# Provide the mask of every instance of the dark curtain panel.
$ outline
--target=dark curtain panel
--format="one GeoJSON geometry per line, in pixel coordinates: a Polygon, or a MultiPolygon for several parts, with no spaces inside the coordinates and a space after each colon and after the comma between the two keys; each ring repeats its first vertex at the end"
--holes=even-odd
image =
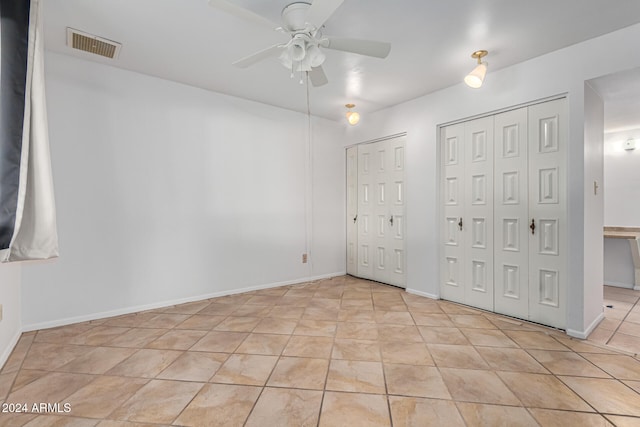
{"type": "Polygon", "coordinates": [[[0,249],[8,248],[14,232],[19,187],[25,100],[25,90],[27,73],[30,0],[0,0],[0,38],[1,42],[0,61],[0,217],[0,249]]]}

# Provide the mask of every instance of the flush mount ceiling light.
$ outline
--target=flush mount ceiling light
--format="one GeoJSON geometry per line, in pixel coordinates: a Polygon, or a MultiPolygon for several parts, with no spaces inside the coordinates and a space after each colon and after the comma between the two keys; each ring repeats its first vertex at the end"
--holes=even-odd
{"type": "Polygon", "coordinates": [[[464,78],[464,82],[471,88],[479,88],[482,86],[486,73],[488,64],[486,62],[482,62],[482,58],[488,54],[488,51],[484,50],[479,50],[474,52],[471,56],[472,58],[477,59],[477,66],[464,78]]]}
{"type": "Polygon", "coordinates": [[[359,113],[350,110],[355,107],[355,104],[350,103],[345,105],[345,107],[349,110],[346,114],[347,121],[348,121],[350,125],[355,125],[359,122],[360,118],[360,117],[359,113]]]}

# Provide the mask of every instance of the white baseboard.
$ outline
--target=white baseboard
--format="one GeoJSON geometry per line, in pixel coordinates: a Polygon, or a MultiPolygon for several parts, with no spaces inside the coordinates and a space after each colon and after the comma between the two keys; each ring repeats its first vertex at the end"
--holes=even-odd
{"type": "Polygon", "coordinates": [[[567,328],[566,330],[566,334],[572,337],[583,339],[587,339],[590,334],[598,325],[601,321],[605,318],[604,313],[600,313],[586,329],[587,330],[581,331],[574,330],[567,328]]]}
{"type": "MultiPolygon", "coordinates": [[[[94,320],[129,314],[144,311],[168,307],[175,305],[193,302],[213,298],[253,291],[303,283],[346,275],[346,272],[335,272],[327,274],[259,285],[230,290],[216,292],[178,299],[158,302],[149,304],[127,307],[119,309],[84,315],[31,324],[23,325],[22,332],[45,329],[94,320]]],[[[14,344],[10,348],[9,353],[12,351],[14,344]]]]}
{"type": "Polygon", "coordinates": [[[7,361],[19,340],[22,334],[22,330],[18,330],[14,336],[12,338],[6,347],[4,351],[0,356],[0,369],[2,368],[7,361]]]}
{"type": "Polygon", "coordinates": [[[428,298],[438,300],[440,299],[439,295],[432,294],[414,289],[410,288],[406,288],[406,292],[412,294],[425,297],[428,298]]]}
{"type": "Polygon", "coordinates": [[[633,284],[618,282],[606,280],[604,284],[604,285],[609,286],[621,288],[638,290],[639,289],[635,289],[633,284]]]}

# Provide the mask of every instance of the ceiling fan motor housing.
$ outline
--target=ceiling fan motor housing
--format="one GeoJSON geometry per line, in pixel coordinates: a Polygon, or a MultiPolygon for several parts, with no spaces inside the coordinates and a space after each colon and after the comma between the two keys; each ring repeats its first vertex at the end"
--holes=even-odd
{"type": "Polygon", "coordinates": [[[310,30],[306,21],[306,18],[310,7],[310,3],[302,2],[297,2],[288,5],[283,10],[281,14],[284,28],[289,31],[294,32],[306,32],[310,30]]]}

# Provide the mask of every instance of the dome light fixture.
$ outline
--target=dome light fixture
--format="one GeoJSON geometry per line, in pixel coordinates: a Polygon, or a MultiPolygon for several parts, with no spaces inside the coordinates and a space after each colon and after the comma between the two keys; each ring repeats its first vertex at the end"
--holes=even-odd
{"type": "Polygon", "coordinates": [[[479,88],[482,86],[486,73],[488,64],[486,62],[482,62],[482,58],[488,54],[488,51],[484,50],[479,50],[472,53],[471,57],[477,60],[477,66],[464,78],[464,82],[471,88],[479,88]]]}
{"type": "Polygon", "coordinates": [[[345,106],[348,110],[346,114],[347,121],[348,121],[351,126],[355,125],[359,122],[360,118],[360,116],[358,112],[352,111],[350,110],[355,107],[355,104],[349,103],[350,104],[345,104],[345,106]]]}

